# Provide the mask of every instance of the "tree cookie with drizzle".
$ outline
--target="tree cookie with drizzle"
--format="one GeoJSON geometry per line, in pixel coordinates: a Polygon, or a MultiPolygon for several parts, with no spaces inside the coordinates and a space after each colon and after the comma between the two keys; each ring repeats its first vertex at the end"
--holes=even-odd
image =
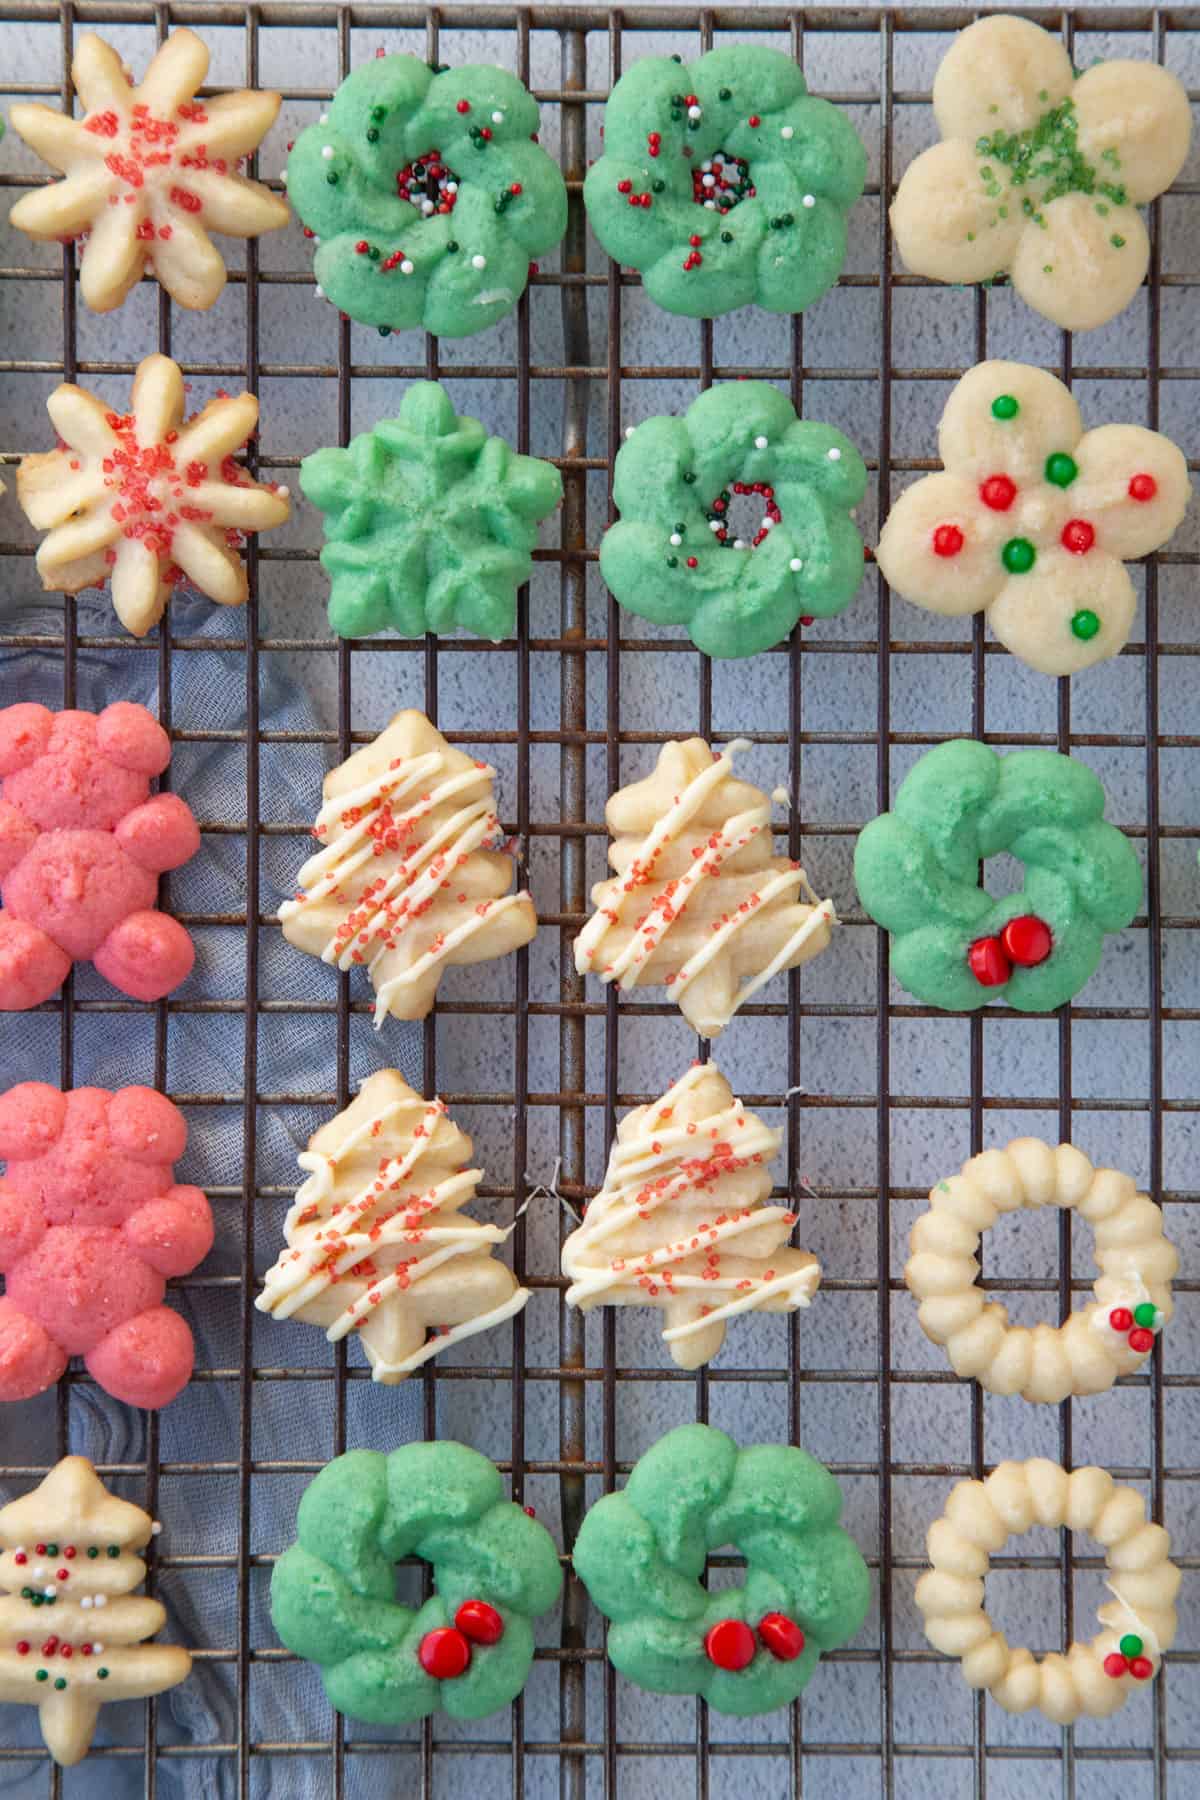
{"type": "Polygon", "coordinates": [[[593,914],[574,942],[575,967],[627,992],[638,986],[664,986],[694,1030],[707,1039],[716,1037],[745,1003],[781,971],[799,966],[825,949],[837,920],[832,901],[817,899],[799,862],[773,855],[769,799],[760,789],[732,777],[733,754],[750,746],[749,740],[735,739],[717,756],[701,738],[664,744],[652,774],[610,796],[605,817],[612,839],[608,860],[617,873],[592,887],[593,914]]]}
{"type": "Polygon", "coordinates": [[[508,893],[513,876],[513,858],[492,847],[504,840],[493,791],[496,769],[450,745],[422,713],[410,709],[397,714],[383,733],[324,778],[322,804],[312,831],[321,846],[299,869],[297,893],[278,908],[285,938],[299,949],[341,969],[366,968],[376,995],[375,1026],[388,1016],[418,1020],[431,1011],[442,976],[449,965],[474,964],[507,954],[532,940],[538,921],[528,892],[508,893]]]}
{"type": "Polygon", "coordinates": [[[843,111],[810,94],[794,59],[767,47],[736,43],[710,51],[688,66],[677,57],[643,57],[619,79],[604,109],[604,152],[585,177],[584,200],[593,230],[610,257],[641,272],[645,290],[664,311],[709,319],[753,303],[773,313],[799,314],[834,285],[845,258],[848,212],[864,189],[867,152],[843,111]]]}
{"type": "Polygon", "coordinates": [[[1185,165],[1192,118],[1186,90],[1173,74],[1153,63],[1120,59],[1099,63],[1078,76],[1060,39],[1027,20],[992,14],[962,30],[939,66],[933,85],[933,106],[942,141],[918,155],[900,181],[889,219],[906,268],[944,283],[985,282],[1006,274],[1028,306],[1067,330],[1089,330],[1108,322],[1127,306],[1147,273],[1151,244],[1139,209],[1168,189],[1185,165]]]}
{"type": "Polygon", "coordinates": [[[442,337],[461,338],[483,331],[513,311],[526,287],[533,260],[558,245],[566,228],[567,200],[559,165],[538,145],[539,107],[516,76],[492,66],[470,65],[453,70],[403,53],[377,57],[355,70],[337,89],[327,115],[299,135],[289,157],[286,177],[292,202],[316,246],[317,292],[354,320],[389,330],[419,328],[442,337]]]}
{"type": "Polygon", "coordinates": [[[664,1312],[663,1340],[681,1368],[694,1369],[708,1363],[724,1343],[727,1321],[751,1311],[790,1312],[809,1305],[820,1281],[820,1264],[809,1252],[785,1246],[797,1216],[785,1206],[769,1204],[772,1183],[769,1166],[780,1150],[783,1135],[744,1107],[714,1063],[696,1064],[657,1101],[629,1112],[618,1128],[602,1189],[587,1205],[585,1220],[562,1245],[562,1271],[570,1282],[566,1303],[587,1310],[598,1305],[653,1306],[664,1312]]]}
{"type": "Polygon", "coordinates": [[[424,1101],[394,1069],[383,1069],[370,1076],[350,1105],[319,1129],[298,1161],[307,1174],[284,1223],[286,1246],[266,1276],[255,1306],[278,1319],[294,1318],[325,1328],[330,1343],[358,1335],[376,1383],[396,1384],[443,1350],[520,1313],[530,1295],[491,1253],[509,1234],[460,1213],[472,1201],[483,1170],[468,1167],[473,1144],[451,1119],[442,1100],[424,1101]]]}

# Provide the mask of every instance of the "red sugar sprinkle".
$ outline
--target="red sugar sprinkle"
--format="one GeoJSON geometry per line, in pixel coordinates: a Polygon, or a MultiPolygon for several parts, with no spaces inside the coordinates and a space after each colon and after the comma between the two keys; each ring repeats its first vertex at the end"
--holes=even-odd
{"type": "Polygon", "coordinates": [[[698,565],[697,559],[693,556],[686,559],[686,566],[691,569],[695,569],[698,565]]]}
{"type": "Polygon", "coordinates": [[[470,104],[467,99],[461,98],[456,103],[456,110],[460,115],[465,114],[470,111],[470,104]]]}
{"type": "Polygon", "coordinates": [[[1154,499],[1157,493],[1157,483],[1154,477],[1146,473],[1138,473],[1131,478],[1128,490],[1130,497],[1136,501],[1144,503],[1154,499]]]}
{"type": "Polygon", "coordinates": [[[1085,554],[1092,548],[1095,540],[1095,529],[1088,521],[1074,519],[1067,522],[1061,534],[1061,542],[1068,551],[1074,554],[1085,554]]]}
{"type": "Polygon", "coordinates": [[[1010,508],[1016,496],[1017,491],[1015,483],[1005,475],[996,475],[987,479],[980,487],[980,497],[984,505],[993,510],[1006,511],[1010,508]]]}
{"type": "Polygon", "coordinates": [[[937,527],[933,535],[933,548],[936,555],[943,558],[949,558],[959,553],[963,547],[964,536],[960,528],[951,524],[944,524],[937,527]]]}
{"type": "Polygon", "coordinates": [[[757,128],[761,122],[759,115],[751,115],[748,120],[748,124],[752,127],[757,128]]]}

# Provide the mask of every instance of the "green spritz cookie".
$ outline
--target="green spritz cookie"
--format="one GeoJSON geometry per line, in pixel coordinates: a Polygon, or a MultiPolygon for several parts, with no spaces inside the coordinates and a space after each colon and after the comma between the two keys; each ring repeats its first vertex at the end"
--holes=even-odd
{"type": "Polygon", "coordinates": [[[668,1432],[637,1463],[622,1491],[601,1498],[586,1514],[572,1558],[595,1606],[609,1618],[608,1656],[634,1684],[657,1693],[702,1695],[718,1712],[741,1716],[761,1714],[792,1702],[806,1686],[821,1654],[853,1637],[869,1608],[870,1580],[862,1555],[838,1521],[842,1502],[840,1487],[823,1465],[797,1447],[760,1445],[741,1450],[723,1431],[695,1423],[668,1432]],[[742,1553],[747,1564],[745,1585],[708,1592],[703,1581],[707,1554],[729,1544],[742,1553]]]}
{"type": "Polygon", "coordinates": [[[533,1655],[532,1619],[554,1606],[563,1585],[557,1552],[547,1531],[506,1496],[499,1472],[485,1456],[455,1442],[423,1442],[384,1454],[358,1449],[335,1458],[311,1482],[299,1503],[298,1541],[282,1555],[273,1571],[270,1590],[271,1618],[280,1638],[295,1654],[318,1665],[333,1708],[360,1720],[389,1724],[422,1718],[440,1709],[458,1718],[480,1718],[513,1700],[525,1683],[533,1655]],[[397,1603],[394,1564],[413,1555],[433,1565],[435,1591],[417,1612],[397,1603]]]}
{"type": "Polygon", "coordinates": [[[764,381],[726,383],[701,394],[683,417],[651,417],[628,434],[615,459],[613,497],[621,518],[608,529],[601,543],[600,568],[607,586],[627,610],[658,623],[686,625],[697,648],[717,658],[747,657],[786,638],[798,619],[837,614],[850,603],[863,577],[863,545],[851,513],[866,491],[866,467],[853,443],[831,426],[798,418],[787,397],[764,381]],[[739,537],[737,520],[749,508],[750,517],[739,537]]]}
{"type": "Polygon", "coordinates": [[[845,115],[831,103],[809,96],[802,72],[788,56],[768,48],[739,44],[711,51],[689,66],[674,58],[652,57],[637,62],[618,82],[605,106],[604,154],[586,174],[583,197],[594,231],[610,256],[641,271],[646,292],[667,312],[712,318],[752,302],[774,313],[799,314],[835,282],[846,254],[846,213],[862,193],[866,171],[866,150],[845,115]]]}
{"type": "Polygon", "coordinates": [[[367,62],[341,83],[323,120],[300,133],[288,158],[288,194],[309,233],[320,240],[314,263],[319,292],[354,320],[387,329],[418,328],[456,339],[482,331],[512,311],[526,286],[530,260],[556,246],[566,229],[566,192],[560,170],[536,142],[538,106],[516,76],[494,67],[473,65],[438,72],[412,55],[394,54],[367,62]]]}
{"type": "Polygon", "coordinates": [[[1106,796],[1101,782],[1087,766],[1061,753],[1033,748],[1001,756],[977,740],[957,740],[935,746],[914,766],[898,790],[892,810],[869,822],[858,838],[853,865],[857,887],[867,913],[891,934],[891,971],[914,998],[946,1010],[974,1010],[996,996],[1024,1012],[1047,1012],[1072,999],[1100,962],[1105,934],[1128,927],[1142,899],[1143,879],[1137,856],[1125,834],[1103,819],[1106,796]],[[1025,865],[1025,886],[1018,892],[994,901],[978,884],[978,863],[1003,851],[1025,865]]]}
{"type": "Polygon", "coordinates": [[[555,509],[563,492],[559,471],[547,461],[514,452],[502,438],[488,435],[478,419],[456,415],[448,395],[437,382],[417,382],[406,390],[398,415],[353,438],[348,448],[324,448],[301,460],[300,481],[305,496],[325,514],[325,541],[320,560],[331,578],[329,625],[342,637],[361,637],[391,626],[407,637],[462,628],[496,641],[515,630],[517,589],[530,578],[539,522],[555,509]]]}

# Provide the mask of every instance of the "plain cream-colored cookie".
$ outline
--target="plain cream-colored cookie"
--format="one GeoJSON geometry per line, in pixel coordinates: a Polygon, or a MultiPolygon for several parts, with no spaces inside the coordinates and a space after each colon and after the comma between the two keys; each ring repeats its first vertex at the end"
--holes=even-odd
{"type": "Polygon", "coordinates": [[[118,308],[147,267],[180,305],[193,309],[210,308],[225,286],[226,268],[207,231],[248,239],[288,223],[287,203],[238,171],[240,160],[255,150],[279,112],[280,94],[247,90],[196,98],[209,66],[209,49],[192,31],[180,28],[165,41],[136,87],[116,52],[93,32],[80,38],[72,64],[72,79],[85,113],[79,121],[39,103],[16,103],[8,114],[16,132],[65,179],[28,192],[11,208],[11,223],[40,241],[86,238],[80,269],[80,290],[87,305],[99,313],[118,308]]]}
{"type": "Polygon", "coordinates": [[[181,1646],[146,1643],[167,1621],[160,1601],[135,1592],[147,1575],[140,1552],[160,1529],[143,1510],[107,1492],[87,1458],[72,1455],[61,1460],[37,1487],[0,1510],[0,1702],[37,1704],[42,1737],[56,1763],[66,1766],[79,1762],[89,1749],[101,1704],[158,1694],[184,1680],[191,1668],[191,1655],[181,1646]]]}
{"type": "Polygon", "coordinates": [[[350,1105],[319,1129],[298,1161],[308,1175],[284,1221],[287,1246],[267,1274],[255,1306],[279,1319],[294,1318],[325,1328],[330,1343],[358,1334],[376,1382],[396,1384],[442,1350],[518,1314],[530,1298],[506,1265],[495,1260],[492,1251],[507,1235],[504,1230],[463,1215],[459,1209],[473,1201],[482,1171],[471,1167],[472,1141],[453,1123],[442,1100],[425,1101],[391,1068],[371,1075],[350,1105]]]}
{"type": "Polygon", "coordinates": [[[948,284],[984,281],[1006,273],[1027,304],[1066,330],[1094,329],[1122,312],[1145,277],[1149,259],[1149,238],[1138,208],[1166,190],[1182,170],[1190,143],[1191,115],[1186,91],[1176,77],[1153,63],[1120,60],[1099,64],[1077,77],[1062,41],[1031,22],[1001,14],[980,19],[959,34],[938,69],[933,88],[934,111],[943,140],[918,156],[900,182],[889,216],[900,254],[908,269],[948,284]]]}
{"type": "Polygon", "coordinates": [[[904,1279],[919,1303],[919,1321],[928,1338],[945,1348],[956,1374],[977,1380],[987,1391],[1046,1403],[1107,1391],[1118,1377],[1138,1370],[1172,1311],[1171,1280],[1179,1264],[1175,1248],[1164,1236],[1162,1211],[1123,1173],[1094,1165],[1072,1145],[1051,1146],[1026,1137],[970,1159],[959,1174],[937,1184],[929,1195],[929,1209],[915,1223],[904,1279]],[[1092,1227],[1099,1275],[1092,1288],[1096,1298],[1057,1327],[1042,1323],[1032,1328],[1010,1326],[1005,1305],[987,1300],[978,1284],[980,1237],[1003,1214],[1046,1206],[1074,1211],[1092,1227]]]}
{"type": "Polygon", "coordinates": [[[1185,457],[1167,437],[1139,426],[1111,424],[1085,431],[1076,399],[1051,373],[1020,363],[988,360],[965,373],[949,397],[938,432],[944,470],[921,478],[899,496],[882,527],[876,558],[885,579],[904,599],[948,617],[984,611],[998,639],[1027,665],[1047,675],[1070,675],[1119,653],[1130,636],[1137,595],[1123,562],[1160,550],[1182,522],[1192,491],[1185,457]]]}
{"type": "Polygon", "coordinates": [[[655,1306],[664,1313],[663,1337],[676,1364],[689,1370],[706,1364],[721,1349],[728,1320],[750,1311],[781,1312],[808,1306],[820,1282],[820,1265],[811,1253],[785,1246],[797,1216],[785,1207],[768,1204],[772,1184],[769,1165],[780,1149],[782,1136],[737,1100],[715,1063],[696,1064],[656,1102],[632,1110],[619,1125],[602,1189],[588,1204],[584,1221],[563,1244],[562,1268],[570,1283],[566,1303],[587,1310],[598,1305],[655,1306]]]}
{"type": "Polygon", "coordinates": [[[608,860],[618,873],[592,888],[593,915],[575,941],[575,966],[627,991],[638,986],[664,985],[694,1029],[705,1038],[716,1037],[742,1005],[779,972],[799,965],[826,949],[836,917],[831,900],[817,900],[799,863],[773,855],[769,800],[760,790],[731,776],[733,754],[750,746],[748,740],[734,740],[717,756],[700,737],[664,745],[652,774],[610,796],[605,818],[613,839],[608,860]]]}
{"type": "Polygon", "coordinates": [[[513,858],[489,847],[503,839],[493,788],[497,770],[451,746],[423,714],[409,709],[396,715],[384,732],[325,777],[322,804],[313,829],[321,847],[298,872],[299,892],[278,909],[285,937],[298,948],[342,970],[365,966],[376,993],[375,1018],[422,1019],[432,1008],[443,972],[450,964],[473,964],[507,954],[532,940],[538,921],[528,892],[507,893],[513,874],[513,858]]]}
{"type": "Polygon", "coordinates": [[[984,1480],[963,1480],[951,1491],[944,1515],[930,1527],[926,1542],[932,1568],[920,1577],[914,1592],[929,1642],[942,1654],[960,1659],[968,1686],[986,1690],[1009,1713],[1037,1710],[1057,1725],[1071,1725],[1079,1716],[1106,1717],[1118,1711],[1137,1687],[1154,1676],[1176,1632],[1175,1600],[1181,1571],[1169,1561],[1170,1539],[1163,1526],[1147,1521],[1145,1502],[1133,1488],[1116,1485],[1107,1471],[1090,1465],[1070,1473],[1050,1461],[1003,1462],[984,1480]],[[1112,1600],[1097,1609],[1102,1630],[1089,1642],[1073,1642],[1066,1653],[1052,1652],[1037,1660],[1027,1648],[1013,1648],[993,1625],[984,1607],[984,1585],[990,1558],[1010,1540],[1038,1525],[1085,1533],[1103,1546],[1112,1600]]]}

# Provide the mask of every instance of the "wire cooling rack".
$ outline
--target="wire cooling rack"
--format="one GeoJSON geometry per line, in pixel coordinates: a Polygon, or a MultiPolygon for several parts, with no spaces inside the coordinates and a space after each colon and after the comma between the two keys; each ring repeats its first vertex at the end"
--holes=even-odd
{"type": "MultiPolygon", "coordinates": [[[[240,377],[251,390],[329,382],[337,393],[330,435],[345,444],[367,383],[439,375],[513,396],[515,441],[560,463],[566,499],[510,644],[429,640],[365,646],[276,630],[261,597],[271,577],[319,589],[313,544],[249,543],[250,604],[217,641],[242,717],[230,728],[177,716],[181,666],[215,641],[164,629],[140,646],[70,599],[59,630],[15,612],[0,646],[6,701],[27,656],[61,658],[61,704],[76,704],[83,670],[101,658],[115,699],[125,672],[154,659],[158,709],[182,759],[192,747],[231,748],[244,767],[244,815],[203,818],[205,855],[245,845],[242,904],[178,913],[198,935],[236,934],[240,984],[143,1007],[71,983],[47,1009],[54,1044],[12,1015],[2,1029],[32,1072],[68,1087],[88,1078],[96,1026],[153,1040],[144,1074],[200,1121],[215,1110],[238,1126],[240,1173],[200,1171],[239,1266],[172,1284],[190,1318],[229,1305],[232,1351],[195,1376],[232,1397],[234,1428],[224,1455],[177,1454],[194,1387],[99,1460],[105,1477],[169,1522],[152,1574],[212,1703],[209,1735],[181,1730],[166,1697],[103,1722],[90,1761],[64,1776],[3,1727],[0,1782],[9,1793],[360,1795],[538,1794],[1004,1796],[1036,1780],[1063,1794],[1194,1795],[1200,1782],[1199,1637],[1187,1621],[1159,1679],[1111,1727],[1015,1728],[925,1646],[910,1605],[924,1531],[953,1479],[1036,1448],[1070,1465],[1091,1456],[1147,1492],[1187,1572],[1199,1564],[1196,1335],[1171,1328],[1143,1372],[1097,1402],[1049,1408],[1025,1450],[1010,1407],[956,1381],[914,1333],[900,1275],[905,1229],[930,1182],[988,1143],[1025,1129],[1123,1149],[1187,1253],[1200,1183],[1195,891],[1196,781],[1177,783],[1195,736],[1194,535],[1144,566],[1144,635],[1117,660],[1111,715],[1057,684],[1056,703],[1001,731],[1012,662],[972,623],[895,610],[873,569],[852,611],[756,661],[772,704],[737,670],[752,705],[684,641],[637,635],[599,588],[593,563],[610,512],[606,472],[625,420],[653,409],[642,396],[749,375],[785,383],[797,405],[831,418],[842,394],[866,396],[849,429],[872,449],[872,512],[884,514],[898,475],[929,468],[935,405],[915,434],[908,415],[986,354],[1027,354],[1074,382],[1137,395],[1146,424],[1172,426],[1194,452],[1198,272],[1176,267],[1178,207],[1196,208],[1196,171],[1153,208],[1150,283],[1118,328],[1078,345],[1005,308],[1004,290],[954,296],[958,348],[932,365],[904,307],[927,284],[894,269],[885,203],[928,118],[928,74],[970,10],[266,5],[1,0],[3,34],[57,27],[56,64],[5,91],[70,101],[71,44],[84,26],[239,33],[245,65],[215,85],[282,85],[293,130],[378,43],[453,58],[452,34],[477,30],[536,92],[572,196],[566,240],[535,276],[497,361],[493,334],[452,347],[409,334],[384,347],[322,308],[336,356],[294,362],[268,308],[278,290],[312,285],[297,231],[283,261],[252,242],[221,306],[245,307],[242,357],[211,361],[157,293],[157,347],[178,352],[192,380],[240,377]],[[313,1686],[298,1711],[265,1711],[258,1683],[292,1664],[265,1626],[262,1597],[276,1551],[254,1532],[265,1483],[291,1481],[291,1501],[325,1457],[364,1440],[359,1399],[390,1405],[338,1351],[319,1367],[308,1336],[291,1362],[256,1328],[254,1272],[274,1257],[289,1172],[262,1154],[269,1120],[301,1107],[311,1128],[358,1085],[365,999],[328,973],[299,997],[279,984],[270,854],[294,867],[314,807],[281,818],[268,800],[281,745],[337,761],[380,728],[364,675],[399,681],[449,735],[505,762],[500,801],[532,872],[543,930],[492,991],[483,977],[447,986],[420,1035],[419,1071],[475,1129],[488,1107],[503,1121],[484,1193],[504,1216],[530,1193],[532,1160],[562,1158],[557,1190],[576,1205],[596,1189],[618,1112],[661,1091],[663,1068],[639,1044],[687,1055],[674,1008],[586,987],[568,953],[604,856],[603,796],[645,769],[668,736],[752,734],[794,784],[785,842],[839,873],[845,928],[836,949],[730,1028],[770,1045],[768,1077],[740,1090],[789,1124],[785,1192],[811,1191],[805,1243],[827,1231],[821,1315],[748,1324],[743,1344],[694,1377],[665,1367],[656,1337],[609,1310],[586,1321],[562,1306],[553,1208],[517,1220],[513,1262],[535,1300],[470,1363],[430,1366],[419,1385],[423,1433],[452,1435],[468,1388],[504,1421],[488,1448],[566,1546],[590,1501],[615,1484],[657,1429],[628,1428],[629,1411],[665,1392],[669,1416],[734,1424],[770,1405],[773,1435],[802,1439],[836,1470],[878,1587],[878,1605],[855,1643],[830,1657],[800,1705],[745,1728],[690,1702],[644,1702],[617,1681],[578,1582],[543,1635],[526,1697],[472,1734],[444,1719],[389,1737],[333,1716],[313,1686]],[[611,83],[652,45],[684,55],[751,33],[795,54],[817,90],[850,107],[873,151],[862,256],[819,309],[748,340],[685,324],[684,352],[650,361],[639,283],[589,246],[579,188],[611,83]],[[1029,1072],[1020,1017],[997,1006],[953,1024],[894,988],[873,927],[847,906],[852,838],[927,744],[965,731],[999,745],[1046,743],[1120,775],[1119,819],[1146,856],[1146,910],[1126,936],[1131,976],[1042,1022],[1029,1072]],[[233,1031],[241,1085],[173,1086],[174,1032],[233,1031]],[[315,1023],[326,1053],[302,1092],[266,1091],[260,1077],[266,1033],[315,1023]],[[506,659],[515,696],[466,730],[447,722],[446,695],[479,655],[506,659]],[[280,656],[330,702],[303,730],[263,725],[260,674],[280,656]],[[297,1383],[323,1429],[289,1458],[258,1427],[281,1384],[297,1383]],[[185,1547],[188,1481],[221,1482],[233,1548],[185,1547]],[[265,47],[281,35],[334,47],[327,79],[302,87],[262,69],[265,47]],[[228,1582],[223,1625],[188,1636],[186,1581],[228,1582]],[[957,1404],[956,1427],[911,1450],[912,1408],[957,1404]],[[462,1046],[492,1033],[511,1085],[484,1084],[462,1046]],[[912,710],[914,683],[934,717],[942,684],[964,695],[965,715],[943,731],[912,710]],[[560,358],[534,358],[531,319],[560,311],[560,358]],[[533,444],[532,418],[548,391],[561,406],[558,442],[533,444]],[[823,756],[840,760],[814,809],[803,773],[823,756]],[[921,1055],[950,1038],[950,1073],[927,1079],[921,1055]],[[839,1223],[849,1219],[865,1263],[840,1262],[839,1223]],[[851,1178],[821,1163],[821,1143],[843,1143],[851,1178]],[[1115,1408],[1096,1448],[1095,1408],[1115,1408]],[[857,978],[837,979],[855,943],[857,978]]],[[[74,251],[0,269],[29,299],[0,371],[32,379],[9,461],[44,442],[41,402],[55,379],[129,377],[78,307],[74,251]],[[23,357],[47,307],[62,309],[61,349],[23,357]]],[[[1067,42],[1164,60],[1200,86],[1200,9],[1030,11],[1067,42]]],[[[4,1483],[24,1488],[79,1439],[97,1390],[75,1370],[55,1392],[1,1420],[4,1483]]],[[[992,1584],[1044,1576],[1026,1640],[1041,1649],[1074,1635],[1078,1582],[1098,1581],[1099,1558],[1050,1534],[995,1563],[992,1584]]],[[[1067,1308],[1088,1279],[1064,1215],[1030,1267],[985,1281],[1033,1308],[1067,1308]]],[[[34,595],[28,538],[2,544],[8,593],[34,595]]],[[[265,400],[256,467],[293,469],[265,400]]],[[[34,254],[10,233],[6,257],[34,254]]],[[[1185,1315],[1197,1281],[1178,1282],[1185,1315]]]]}

